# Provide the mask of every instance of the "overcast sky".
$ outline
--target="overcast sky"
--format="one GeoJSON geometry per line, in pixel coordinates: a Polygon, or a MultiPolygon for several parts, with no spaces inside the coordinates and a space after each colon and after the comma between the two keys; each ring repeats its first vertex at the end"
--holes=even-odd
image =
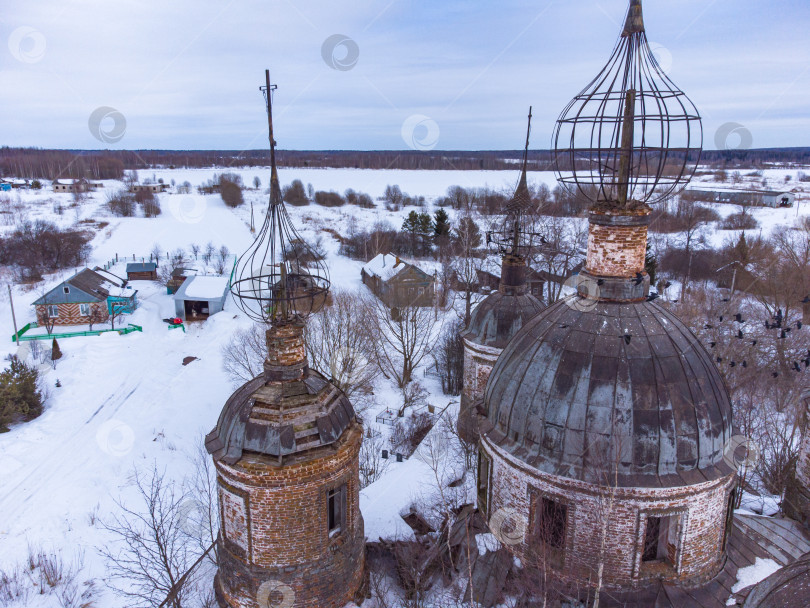
{"type": "MultiPolygon", "coordinates": [[[[266,67],[279,87],[275,96],[276,138],[283,149],[392,149],[425,148],[473,150],[522,148],[528,105],[534,105],[532,148],[548,148],[554,122],[564,105],[598,73],[617,41],[628,0],[485,1],[411,0],[309,1],[305,0],[2,0],[0,64],[0,145],[66,148],[254,149],[266,147],[266,121],[259,89],[266,67]],[[94,129],[89,124],[93,114],[104,117],[94,129]]],[[[715,133],[723,124],[738,123],[750,132],[754,147],[810,146],[810,0],[644,0],[646,31],[670,77],[694,100],[704,118],[707,149],[715,148],[715,133]]],[[[726,145],[736,147],[745,134],[738,129],[726,145]]]]}

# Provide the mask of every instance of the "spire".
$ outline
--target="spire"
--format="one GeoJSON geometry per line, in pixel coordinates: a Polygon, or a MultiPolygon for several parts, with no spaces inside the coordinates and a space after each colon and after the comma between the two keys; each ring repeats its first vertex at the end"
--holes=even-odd
{"type": "Polygon", "coordinates": [[[626,37],[646,31],[645,30],[643,19],[642,5],[641,0],[631,0],[623,32],[622,33],[622,37],[626,37]]]}
{"type": "Polygon", "coordinates": [[[277,85],[270,83],[269,69],[265,71],[266,77],[266,85],[259,88],[265,93],[268,119],[268,126],[270,149],[271,172],[270,191],[270,201],[271,205],[276,205],[281,203],[282,199],[281,189],[276,166],[275,152],[276,142],[274,138],[272,115],[272,92],[277,89],[277,85]]]}
{"type": "Polygon", "coordinates": [[[530,138],[532,111],[531,105],[528,117],[528,122],[526,142],[523,155],[521,167],[521,173],[519,181],[512,200],[512,204],[522,205],[527,206],[531,200],[531,196],[528,188],[527,179],[528,153],[530,138]]]}

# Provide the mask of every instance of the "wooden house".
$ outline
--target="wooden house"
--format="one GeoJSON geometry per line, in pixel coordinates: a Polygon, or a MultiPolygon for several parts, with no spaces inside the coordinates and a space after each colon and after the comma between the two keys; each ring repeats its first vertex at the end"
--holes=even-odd
{"type": "Polygon", "coordinates": [[[128,263],[126,269],[128,280],[157,280],[157,264],[154,262],[134,262],[132,263],[128,263]]]}
{"type": "Polygon", "coordinates": [[[412,305],[420,307],[430,307],[434,305],[435,283],[435,278],[414,265],[406,262],[397,256],[390,254],[379,254],[365,265],[361,271],[362,282],[382,301],[391,308],[401,308],[412,305]]]}
{"type": "Polygon", "coordinates": [[[84,269],[72,277],[62,282],[33,303],[38,321],[41,325],[80,325],[107,322],[111,314],[132,313],[137,305],[137,291],[127,286],[125,281],[101,269],[92,270],[84,269]]]}

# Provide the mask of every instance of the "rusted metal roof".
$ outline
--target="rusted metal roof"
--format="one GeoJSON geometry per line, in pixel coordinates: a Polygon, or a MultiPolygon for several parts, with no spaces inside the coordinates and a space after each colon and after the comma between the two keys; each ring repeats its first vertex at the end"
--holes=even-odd
{"type": "Polygon", "coordinates": [[[308,370],[303,380],[288,382],[267,382],[264,376],[257,377],[236,390],[226,403],[216,426],[206,437],[206,449],[214,458],[230,464],[238,462],[245,452],[274,456],[286,456],[335,443],[355,418],[353,407],[345,394],[314,370],[308,370]]]}
{"type": "Polygon", "coordinates": [[[477,305],[472,314],[469,326],[462,336],[474,343],[501,349],[505,348],[509,342],[526,323],[544,309],[544,305],[536,297],[527,293],[513,295],[498,291],[492,293],[477,305]]]}
{"type": "Polygon", "coordinates": [[[674,487],[699,483],[732,473],[722,456],[732,433],[732,410],[726,386],[710,357],[697,338],[678,318],[651,301],[620,303],[585,301],[574,295],[546,309],[526,324],[501,354],[490,376],[484,400],[486,415],[482,430],[491,440],[531,466],[548,473],[591,482],[604,473],[606,454],[617,465],[620,485],[631,487],[674,487]]]}

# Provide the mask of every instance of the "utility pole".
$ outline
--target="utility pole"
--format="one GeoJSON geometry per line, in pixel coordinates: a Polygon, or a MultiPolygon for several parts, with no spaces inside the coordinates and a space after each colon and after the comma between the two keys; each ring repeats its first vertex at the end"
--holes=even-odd
{"type": "Polygon", "coordinates": [[[7,285],[8,290],[11,309],[15,335],[14,342],[18,344],[18,331],[15,312],[14,310],[13,297],[12,293],[11,284],[7,285]]]}

